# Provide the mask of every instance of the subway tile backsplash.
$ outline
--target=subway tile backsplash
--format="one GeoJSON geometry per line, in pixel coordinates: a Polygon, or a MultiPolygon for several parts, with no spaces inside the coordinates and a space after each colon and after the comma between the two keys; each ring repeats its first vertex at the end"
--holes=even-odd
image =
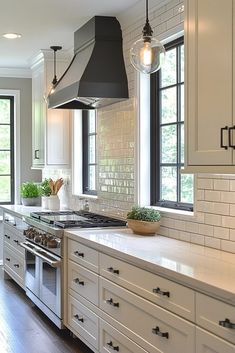
{"type": "MultiPolygon", "coordinates": [[[[144,21],[144,15],[142,19],[137,19],[131,26],[123,28],[124,54],[129,84],[130,99],[98,111],[98,174],[97,178],[98,192],[98,199],[89,199],[90,211],[105,213],[118,217],[125,218],[127,212],[134,203],[135,188],[137,185],[135,171],[135,130],[136,122],[135,79],[134,70],[129,61],[129,49],[132,43],[140,37],[144,21]]],[[[235,175],[220,175],[198,174],[195,178],[195,198],[193,215],[181,214],[166,212],[162,213],[162,218],[160,231],[161,235],[213,248],[235,253],[235,175]]],[[[183,20],[184,3],[179,0],[173,0],[162,6],[153,8],[150,12],[150,20],[156,36],[166,32],[171,34],[177,31],[183,20]]],[[[62,205],[75,209],[82,208],[85,200],[71,194],[71,170],[56,170],[49,168],[43,170],[43,177],[65,177],[68,183],[61,192],[62,205]]]]}

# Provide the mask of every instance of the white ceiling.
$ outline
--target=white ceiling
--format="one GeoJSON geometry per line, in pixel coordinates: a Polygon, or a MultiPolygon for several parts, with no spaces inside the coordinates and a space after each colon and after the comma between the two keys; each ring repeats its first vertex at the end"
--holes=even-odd
{"type": "Polygon", "coordinates": [[[60,45],[66,50],[73,48],[73,32],[93,16],[98,15],[116,16],[140,1],[144,0],[8,0],[1,3],[0,24],[0,68],[28,68],[30,59],[39,52],[40,49],[49,49],[51,45],[60,45]],[[8,40],[2,37],[2,33],[14,32],[22,34],[22,38],[13,40],[8,40]]]}

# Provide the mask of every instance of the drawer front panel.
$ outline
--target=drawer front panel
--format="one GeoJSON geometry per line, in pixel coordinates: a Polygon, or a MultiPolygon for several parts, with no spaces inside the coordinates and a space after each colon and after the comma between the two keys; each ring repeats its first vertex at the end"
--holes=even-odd
{"type": "Polygon", "coordinates": [[[100,353],[112,353],[116,351],[117,351],[121,353],[147,353],[147,351],[146,351],[132,341],[120,332],[101,319],[100,320],[100,353]]]}
{"type": "Polygon", "coordinates": [[[90,310],[85,306],[70,295],[68,295],[68,322],[71,327],[94,347],[98,350],[98,317],[90,310]]]}
{"type": "Polygon", "coordinates": [[[154,352],[159,352],[169,353],[176,352],[176,346],[177,348],[177,352],[185,352],[190,353],[194,351],[195,326],[191,324],[171,313],[120,287],[105,279],[100,279],[100,308],[143,339],[145,342],[144,348],[149,351],[154,352]]]}
{"type": "Polygon", "coordinates": [[[97,273],[98,273],[98,252],[95,250],[77,242],[73,240],[69,239],[68,240],[68,257],[72,260],[81,265],[97,273]]]}
{"type": "Polygon", "coordinates": [[[234,353],[235,351],[235,346],[214,335],[199,328],[197,328],[196,331],[196,353],[234,353]]]}
{"type": "Polygon", "coordinates": [[[8,247],[4,247],[4,267],[7,272],[17,280],[20,284],[24,284],[24,279],[25,271],[24,264],[24,260],[17,257],[8,247]]]}
{"type": "Polygon", "coordinates": [[[20,245],[20,243],[24,241],[25,237],[15,229],[10,229],[13,228],[7,225],[4,225],[4,239],[5,243],[13,247],[15,251],[16,251],[20,254],[24,255],[25,251],[20,245]]]}
{"type": "Polygon", "coordinates": [[[69,287],[82,296],[93,303],[98,306],[98,275],[75,263],[69,260],[68,263],[68,283],[69,287]]]}
{"type": "Polygon", "coordinates": [[[222,302],[205,295],[198,293],[196,295],[196,323],[202,327],[231,342],[235,344],[235,307],[231,305],[222,302]],[[229,322],[225,321],[228,318],[229,322]]]}
{"type": "Polygon", "coordinates": [[[100,274],[110,280],[159,305],[185,318],[193,321],[195,317],[195,293],[194,291],[176,283],[146,271],[104,254],[100,254],[100,274]]]}

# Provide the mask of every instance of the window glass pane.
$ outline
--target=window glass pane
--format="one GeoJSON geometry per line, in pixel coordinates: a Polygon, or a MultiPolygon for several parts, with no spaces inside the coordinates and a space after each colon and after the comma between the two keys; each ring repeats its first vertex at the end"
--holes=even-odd
{"type": "Polygon", "coordinates": [[[10,174],[10,154],[12,154],[8,151],[0,151],[0,174],[10,174]]]}
{"type": "Polygon", "coordinates": [[[0,125],[0,150],[3,149],[10,149],[10,126],[8,125],[0,125]]]}
{"type": "Polygon", "coordinates": [[[166,51],[166,55],[164,64],[164,68],[161,73],[161,87],[163,87],[171,85],[176,83],[176,48],[173,48],[173,49],[166,51]]]}
{"type": "Polygon", "coordinates": [[[11,177],[9,176],[0,176],[0,191],[1,189],[0,198],[0,203],[3,202],[10,202],[11,200],[11,177]]]}
{"type": "Polygon", "coordinates": [[[183,163],[184,163],[184,124],[181,124],[181,132],[180,130],[181,136],[181,154],[180,158],[181,158],[180,162],[183,163]]]}
{"type": "Polygon", "coordinates": [[[5,99],[1,98],[0,101],[0,123],[10,123],[10,101],[9,99],[5,99]]]}
{"type": "Polygon", "coordinates": [[[176,104],[176,87],[174,87],[172,88],[163,90],[161,93],[161,123],[168,123],[175,122],[177,119],[177,114],[176,116],[177,111],[176,104]]]}
{"type": "Polygon", "coordinates": [[[93,136],[89,136],[89,141],[88,146],[89,150],[88,151],[89,155],[88,159],[88,163],[93,163],[91,164],[95,163],[96,157],[96,139],[95,135],[91,135],[93,136]]]}
{"type": "Polygon", "coordinates": [[[184,82],[184,45],[182,45],[180,49],[181,59],[181,78],[180,82],[184,82]]]}
{"type": "Polygon", "coordinates": [[[91,133],[95,133],[96,129],[96,116],[95,111],[90,111],[89,114],[89,125],[88,132],[91,133]]]}
{"type": "Polygon", "coordinates": [[[181,105],[181,109],[180,120],[183,121],[184,121],[184,85],[181,85],[180,88],[181,105]]]}
{"type": "Polygon", "coordinates": [[[188,203],[193,203],[193,175],[189,174],[181,174],[181,202],[188,203]]]}
{"type": "Polygon", "coordinates": [[[177,134],[176,125],[168,125],[170,126],[165,126],[161,127],[161,163],[176,163],[177,161],[177,134]]]}
{"type": "Polygon", "coordinates": [[[177,168],[175,167],[161,167],[161,180],[160,191],[161,201],[165,200],[168,201],[177,201],[177,168]]]}
{"type": "Polygon", "coordinates": [[[89,182],[88,184],[89,190],[96,190],[96,166],[89,166],[89,172],[88,176],[89,182]]]}

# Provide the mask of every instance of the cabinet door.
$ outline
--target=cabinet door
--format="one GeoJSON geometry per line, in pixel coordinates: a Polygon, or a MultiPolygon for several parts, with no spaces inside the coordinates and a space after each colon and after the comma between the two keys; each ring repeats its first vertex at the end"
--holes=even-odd
{"type": "Polygon", "coordinates": [[[196,353],[234,353],[235,351],[235,346],[229,343],[224,340],[219,338],[216,336],[205,331],[201,329],[197,328],[196,331],[196,353]]]}
{"type": "Polygon", "coordinates": [[[44,70],[43,66],[38,68],[33,72],[32,77],[32,151],[33,167],[43,167],[44,163],[44,139],[45,135],[44,133],[45,125],[45,104],[43,100],[44,84],[44,70]]]}
{"type": "Polygon", "coordinates": [[[223,143],[228,146],[228,129],[232,124],[232,99],[233,37],[233,0],[187,0],[185,28],[186,82],[186,130],[187,152],[186,161],[189,166],[200,165],[232,165],[232,148],[227,149],[221,148],[221,132],[223,143]]]}

